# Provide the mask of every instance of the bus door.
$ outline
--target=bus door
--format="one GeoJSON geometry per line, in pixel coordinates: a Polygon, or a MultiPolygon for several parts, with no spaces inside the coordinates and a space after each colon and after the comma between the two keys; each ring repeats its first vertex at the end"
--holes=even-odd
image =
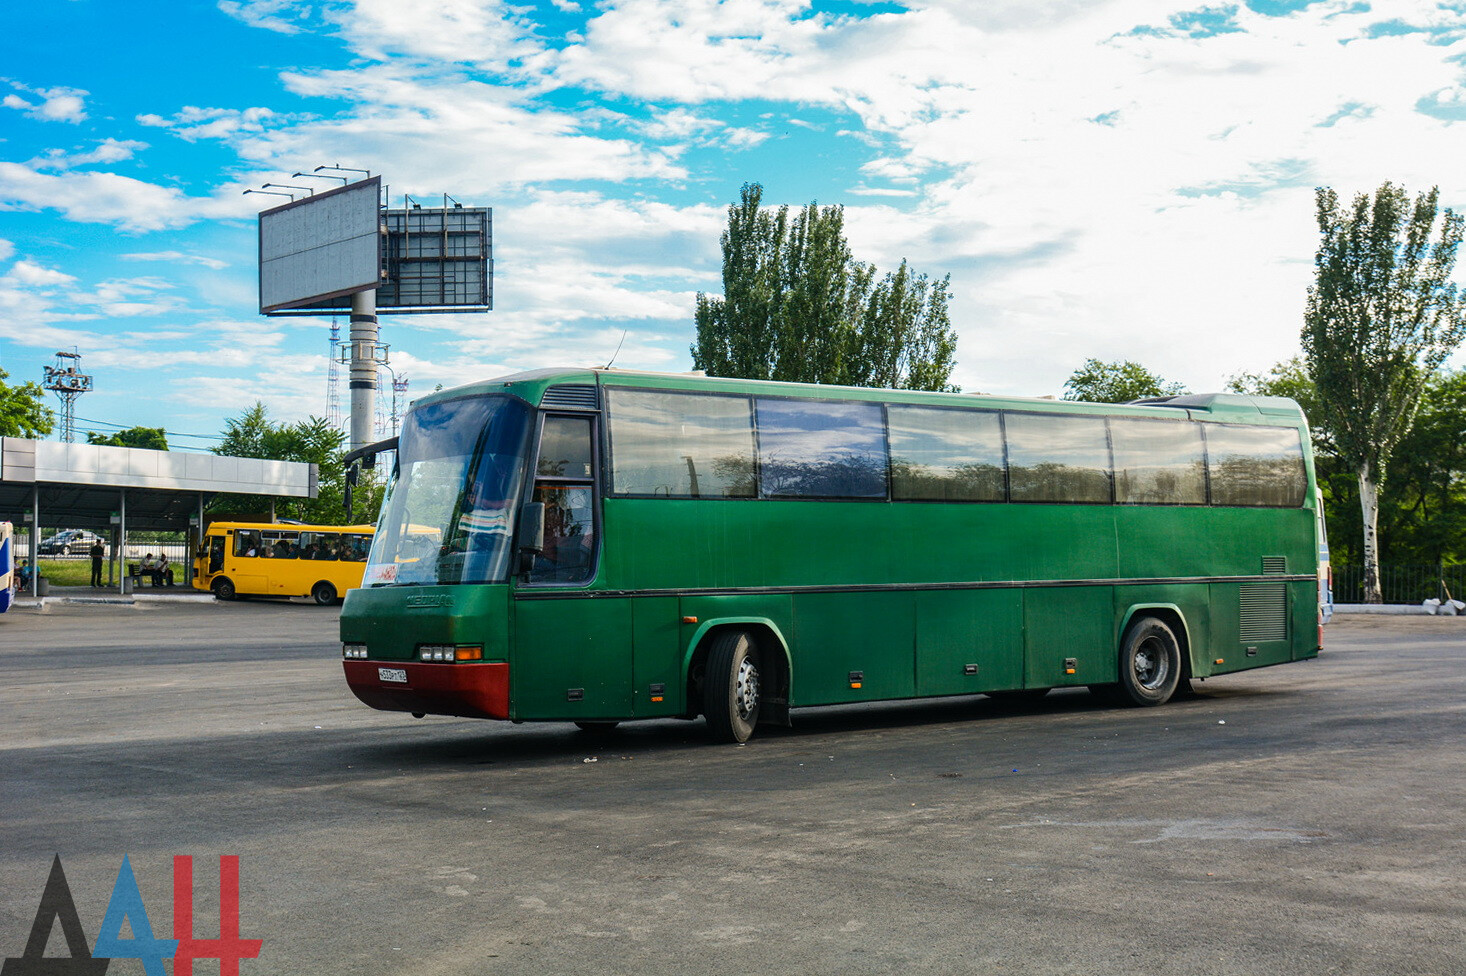
{"type": "Polygon", "coordinates": [[[536,717],[591,720],[632,715],[632,623],[629,597],[600,597],[588,588],[596,576],[600,547],[593,415],[549,415],[543,419],[531,501],[544,505],[544,545],[527,575],[519,577],[514,608],[514,648],[510,671],[515,708],[536,717]]]}
{"type": "Polygon", "coordinates": [[[208,540],[207,560],[208,559],[206,574],[210,576],[223,570],[225,558],[226,548],[228,541],[224,535],[211,535],[208,540]]]}

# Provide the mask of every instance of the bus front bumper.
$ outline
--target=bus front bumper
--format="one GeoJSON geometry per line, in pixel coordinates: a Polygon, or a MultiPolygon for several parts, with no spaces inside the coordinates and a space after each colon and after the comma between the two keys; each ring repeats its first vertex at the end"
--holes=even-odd
{"type": "Polygon", "coordinates": [[[477,718],[509,719],[509,667],[507,663],[436,663],[345,660],[343,664],[348,686],[362,702],[376,709],[477,718]]]}

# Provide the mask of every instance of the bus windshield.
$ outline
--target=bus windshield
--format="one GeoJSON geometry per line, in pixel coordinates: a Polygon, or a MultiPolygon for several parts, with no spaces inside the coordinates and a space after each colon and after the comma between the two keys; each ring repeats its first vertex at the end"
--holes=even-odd
{"type": "Polygon", "coordinates": [[[522,488],[531,411],[521,400],[503,396],[474,396],[425,405],[409,412],[400,437],[397,468],[391,479],[363,581],[366,587],[497,582],[506,580],[510,561],[513,512],[522,488]]]}

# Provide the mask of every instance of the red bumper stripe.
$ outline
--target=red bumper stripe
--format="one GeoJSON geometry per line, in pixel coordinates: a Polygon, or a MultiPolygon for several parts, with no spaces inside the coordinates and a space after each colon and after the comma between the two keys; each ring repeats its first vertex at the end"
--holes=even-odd
{"type": "Polygon", "coordinates": [[[344,660],[343,665],[347,682],[352,691],[362,702],[376,709],[463,717],[509,719],[509,667],[507,663],[433,663],[344,660]],[[407,672],[407,682],[383,681],[379,669],[407,672]]]}

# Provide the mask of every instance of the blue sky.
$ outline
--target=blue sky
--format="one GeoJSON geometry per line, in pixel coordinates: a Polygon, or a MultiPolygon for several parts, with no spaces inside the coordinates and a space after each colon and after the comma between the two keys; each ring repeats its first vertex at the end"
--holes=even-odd
{"type": "Polygon", "coordinates": [[[511,4],[495,0],[219,0],[50,0],[11,6],[0,46],[0,365],[14,381],[36,379],[58,349],[78,348],[97,388],[79,400],[80,427],[165,426],[177,447],[205,448],[229,418],[261,399],[280,420],[326,414],[327,320],[258,316],[254,215],[269,199],[240,192],[328,162],[373,170],[401,197],[443,194],[495,210],[496,310],[484,315],[384,316],[382,337],[413,394],[527,367],[604,364],[625,334],[617,365],[664,370],[688,369],[695,293],[720,291],[718,231],[743,181],[763,182],[766,202],[841,204],[857,258],[951,277],[961,386],[971,391],[1053,395],[1084,358],[1131,358],[1201,391],[1294,354],[1314,248],[1313,187],[1330,184],[1346,196],[1391,180],[1415,191],[1439,184],[1445,204],[1466,207],[1466,4],[1265,0],[1204,5],[1153,0],[859,2],[855,0],[566,0],[511,4]]]}

